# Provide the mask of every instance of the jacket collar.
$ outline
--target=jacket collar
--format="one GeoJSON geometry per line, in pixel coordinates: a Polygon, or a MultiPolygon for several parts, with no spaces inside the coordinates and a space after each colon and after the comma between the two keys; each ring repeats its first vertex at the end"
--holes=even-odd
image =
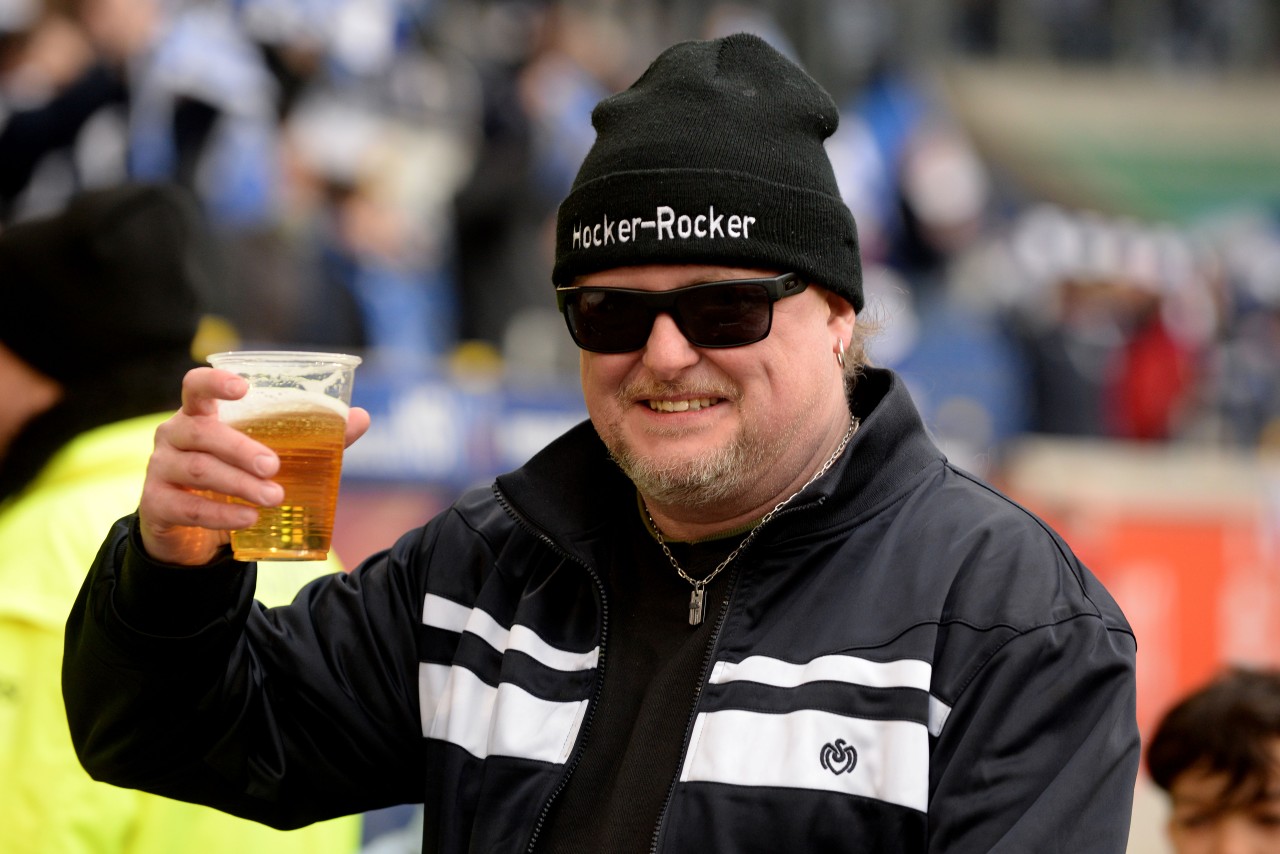
{"type": "Polygon", "coordinates": [[[820,507],[817,512],[795,515],[789,525],[794,528],[799,517],[805,529],[820,528],[839,522],[856,522],[894,500],[926,471],[945,463],[945,457],[928,435],[920,415],[902,378],[891,370],[868,368],[858,381],[851,398],[852,413],[861,420],[860,427],[843,454],[828,474],[811,485],[795,503],[799,507],[820,507]]]}

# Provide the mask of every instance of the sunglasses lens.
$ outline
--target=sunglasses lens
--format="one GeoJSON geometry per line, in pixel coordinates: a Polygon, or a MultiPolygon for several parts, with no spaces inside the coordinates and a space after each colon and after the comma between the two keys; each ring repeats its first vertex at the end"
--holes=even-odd
{"type": "Polygon", "coordinates": [[[630,352],[644,347],[649,338],[656,315],[660,312],[669,312],[684,335],[695,346],[712,348],[741,346],[759,341],[770,333],[773,297],[767,285],[758,282],[732,281],[698,285],[672,291],[652,292],[604,288],[571,289],[564,302],[564,313],[574,340],[583,349],[603,353],[630,352]]]}
{"type": "Polygon", "coordinates": [[[600,290],[578,292],[572,296],[566,306],[565,312],[571,334],[578,345],[585,349],[597,352],[627,352],[643,347],[651,330],[654,314],[640,299],[630,294],[600,290]]]}
{"type": "Polygon", "coordinates": [[[771,323],[771,300],[767,290],[763,285],[744,283],[725,284],[693,289],[677,298],[677,320],[683,332],[694,345],[705,347],[731,347],[757,342],[768,335],[771,323]]]}

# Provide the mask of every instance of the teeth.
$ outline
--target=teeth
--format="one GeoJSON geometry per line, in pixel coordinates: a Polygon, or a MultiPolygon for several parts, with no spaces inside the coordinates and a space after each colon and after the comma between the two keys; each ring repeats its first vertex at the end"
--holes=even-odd
{"type": "Polygon", "coordinates": [[[716,399],[711,398],[699,398],[674,401],[660,400],[649,400],[648,405],[653,411],[672,412],[695,411],[715,405],[716,399]]]}

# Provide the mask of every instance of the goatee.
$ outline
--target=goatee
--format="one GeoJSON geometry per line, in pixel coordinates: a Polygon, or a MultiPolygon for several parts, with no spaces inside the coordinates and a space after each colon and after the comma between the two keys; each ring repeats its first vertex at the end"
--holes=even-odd
{"type": "Polygon", "coordinates": [[[745,428],[736,434],[730,443],[695,459],[642,457],[634,452],[618,433],[604,437],[612,458],[645,497],[656,503],[693,507],[710,506],[745,493],[760,471],[764,461],[760,443],[750,430],[745,428]]]}

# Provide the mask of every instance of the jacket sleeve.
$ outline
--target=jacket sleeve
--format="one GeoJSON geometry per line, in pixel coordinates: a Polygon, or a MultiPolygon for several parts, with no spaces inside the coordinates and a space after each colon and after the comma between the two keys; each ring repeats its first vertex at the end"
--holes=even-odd
{"type": "Polygon", "coordinates": [[[945,719],[933,750],[929,815],[930,852],[1084,852],[1123,854],[1126,848],[1140,747],[1135,708],[1135,642],[1130,632],[1109,626],[1095,616],[1079,615],[1012,636],[984,661],[972,662],[975,672],[945,719]]]}
{"type": "Polygon", "coordinates": [[[416,682],[419,599],[408,581],[422,536],[422,528],[352,572],[324,576],[303,589],[291,604],[271,610],[252,600],[257,567],[227,558],[206,567],[178,568],[151,563],[139,547],[134,516],[116,523],[96,558],[67,622],[63,668],[63,691],[73,743],[84,767],[98,780],[210,806],[280,828],[298,827],[325,818],[421,799],[423,768],[416,682]]]}

